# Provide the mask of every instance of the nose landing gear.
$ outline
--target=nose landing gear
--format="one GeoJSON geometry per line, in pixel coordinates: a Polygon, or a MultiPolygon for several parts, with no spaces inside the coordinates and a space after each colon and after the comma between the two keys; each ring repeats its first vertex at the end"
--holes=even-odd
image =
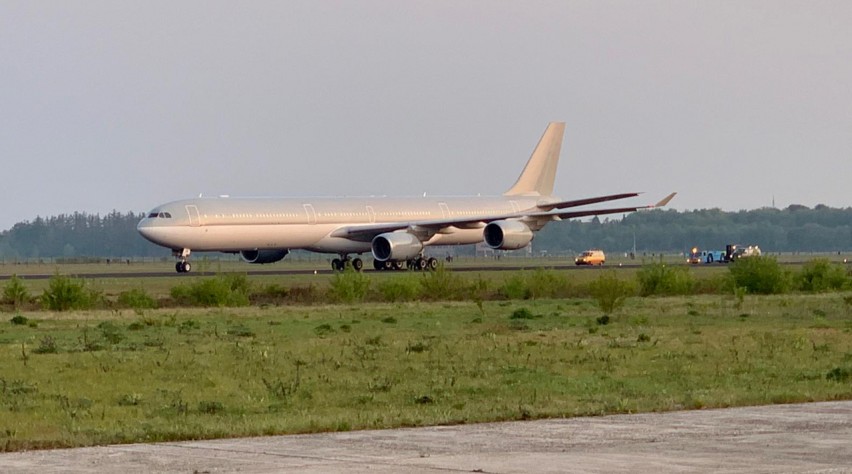
{"type": "Polygon", "coordinates": [[[187,273],[191,271],[191,265],[188,260],[191,250],[189,249],[183,249],[179,250],[173,250],[172,253],[174,257],[181,259],[175,265],[176,272],[181,273],[187,273]]]}

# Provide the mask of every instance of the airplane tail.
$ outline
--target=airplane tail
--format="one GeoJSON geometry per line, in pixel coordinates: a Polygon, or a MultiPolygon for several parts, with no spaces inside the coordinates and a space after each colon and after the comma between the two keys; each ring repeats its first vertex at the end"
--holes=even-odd
{"type": "Polygon", "coordinates": [[[514,185],[503,194],[507,196],[534,195],[547,196],[552,195],[554,183],[564,132],[565,122],[550,122],[539,142],[528,161],[523,171],[514,185]]]}

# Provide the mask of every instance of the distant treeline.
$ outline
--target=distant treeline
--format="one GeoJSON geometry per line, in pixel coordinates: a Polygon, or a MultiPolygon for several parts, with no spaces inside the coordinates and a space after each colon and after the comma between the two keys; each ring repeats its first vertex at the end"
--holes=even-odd
{"type": "MultiPolygon", "coordinates": [[[[812,209],[804,206],[793,205],[783,210],[771,208],[734,212],[726,212],[716,209],[690,211],[658,210],[628,214],[620,219],[594,219],[589,222],[574,221],[551,223],[537,235],[533,243],[534,253],[546,252],[552,254],[572,253],[589,248],[600,248],[612,252],[630,252],[635,240],[637,252],[682,252],[694,246],[704,249],[723,249],[726,243],[755,244],[769,252],[827,252],[852,250],[852,208],[840,209],[819,205],[812,209]]],[[[144,240],[136,231],[136,225],[144,215],[131,212],[124,214],[114,211],[106,215],[80,213],[44,218],[18,224],[0,234],[0,259],[15,259],[93,257],[120,258],[168,256],[168,251],[144,240]]]]}
{"type": "Polygon", "coordinates": [[[18,223],[8,230],[0,233],[0,258],[6,259],[69,258],[82,256],[116,258],[168,256],[168,251],[154,245],[142,238],[135,227],[145,214],[130,212],[124,215],[116,210],[106,215],[81,213],[65,214],[47,218],[37,217],[34,221],[18,223]]]}
{"type": "Polygon", "coordinates": [[[773,252],[828,252],[852,250],[852,207],[840,209],[819,205],[812,209],[801,205],[792,205],[783,210],[772,208],[733,212],[711,209],[690,211],[658,210],[628,214],[621,219],[585,222],[551,223],[540,232],[534,241],[536,251],[544,250],[551,252],[577,251],[595,247],[614,252],[630,252],[635,241],[637,252],[654,251],[674,251],[683,252],[693,247],[722,250],[726,244],[759,245],[762,250],[773,252]]]}

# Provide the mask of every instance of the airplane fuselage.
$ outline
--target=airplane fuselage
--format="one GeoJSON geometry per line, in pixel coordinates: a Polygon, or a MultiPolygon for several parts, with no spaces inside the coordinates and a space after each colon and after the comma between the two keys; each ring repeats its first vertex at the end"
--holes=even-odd
{"type": "MultiPolygon", "coordinates": [[[[255,198],[207,197],[170,202],[153,209],[138,225],[139,232],[147,239],[159,245],[177,250],[187,248],[197,251],[237,252],[246,250],[301,249],[329,253],[364,253],[370,251],[371,242],[333,236],[334,231],[345,226],[448,219],[463,219],[480,216],[505,215],[535,208],[538,197],[514,197],[495,196],[491,197],[430,197],[296,198],[255,198]]],[[[483,224],[452,227],[434,235],[424,245],[458,245],[480,243],[483,239],[483,224]]]]}

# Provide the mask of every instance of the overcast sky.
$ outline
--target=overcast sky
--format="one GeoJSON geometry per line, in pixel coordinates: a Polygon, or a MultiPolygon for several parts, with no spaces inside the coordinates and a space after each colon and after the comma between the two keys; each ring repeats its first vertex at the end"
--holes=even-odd
{"type": "Polygon", "coordinates": [[[566,199],[626,191],[645,191],[640,204],[679,190],[672,207],[737,210],[794,204],[852,207],[852,2],[644,1],[307,1],[235,2],[195,1],[0,1],[0,230],[39,216],[73,212],[145,211],[163,202],[200,195],[421,195],[500,194],[513,183],[549,121],[568,122],[555,192],[566,199]]]}

